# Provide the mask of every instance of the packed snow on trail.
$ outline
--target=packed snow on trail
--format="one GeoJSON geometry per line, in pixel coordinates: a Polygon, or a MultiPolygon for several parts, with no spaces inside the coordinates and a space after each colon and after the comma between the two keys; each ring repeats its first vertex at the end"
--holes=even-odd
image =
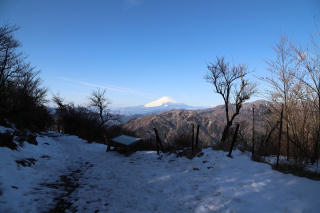
{"type": "Polygon", "coordinates": [[[251,161],[248,154],[235,151],[232,159],[227,157],[225,152],[208,149],[203,150],[204,155],[191,160],[184,158],[178,158],[174,155],[164,154],[160,158],[154,151],[139,151],[127,157],[115,152],[106,152],[106,146],[101,144],[90,144],[74,136],[61,135],[52,132],[46,136],[37,136],[38,146],[26,143],[16,151],[0,146],[0,212],[119,212],[132,212],[137,213],[148,212],[194,212],[198,213],[217,212],[320,212],[320,182],[274,171],[269,165],[251,161]]]}

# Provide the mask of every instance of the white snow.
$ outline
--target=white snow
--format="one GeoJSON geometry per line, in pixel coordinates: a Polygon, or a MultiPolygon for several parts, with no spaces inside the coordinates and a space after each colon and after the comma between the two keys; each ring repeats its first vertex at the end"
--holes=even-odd
{"type": "Polygon", "coordinates": [[[194,212],[198,213],[217,212],[320,212],[320,182],[274,171],[269,165],[251,161],[248,154],[235,151],[232,159],[227,157],[224,152],[205,149],[203,157],[197,157],[192,160],[184,158],[178,158],[174,155],[163,154],[160,158],[152,151],[141,151],[126,157],[115,152],[105,152],[106,146],[101,144],[89,144],[74,136],[52,134],[56,137],[47,136],[37,137],[39,144],[38,146],[27,144],[18,151],[13,151],[6,148],[0,147],[0,197],[0,212],[41,212],[48,211],[54,207],[56,203],[55,198],[64,194],[64,187],[53,188],[48,187],[55,183],[60,184],[60,176],[76,172],[79,186],[70,195],[63,197],[72,203],[71,209],[81,212],[132,212],[136,213],[151,212],[194,212]],[[37,160],[33,166],[29,167],[18,166],[15,161],[24,158],[33,158],[37,160]]]}
{"type": "Polygon", "coordinates": [[[3,133],[1,134],[8,132],[13,132],[14,130],[13,129],[1,126],[0,127],[0,133],[3,133]]]}
{"type": "Polygon", "coordinates": [[[169,103],[177,103],[176,101],[169,97],[165,96],[161,98],[149,103],[145,104],[144,107],[155,107],[164,106],[168,106],[169,103]]]}

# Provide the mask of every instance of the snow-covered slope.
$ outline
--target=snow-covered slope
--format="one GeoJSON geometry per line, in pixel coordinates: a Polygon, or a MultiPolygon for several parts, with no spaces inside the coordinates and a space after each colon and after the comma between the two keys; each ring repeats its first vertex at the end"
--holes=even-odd
{"type": "Polygon", "coordinates": [[[177,158],[173,155],[164,154],[160,159],[153,151],[137,152],[128,158],[115,152],[105,152],[105,145],[97,144],[89,144],[74,136],[59,135],[52,133],[51,136],[38,137],[39,146],[27,144],[17,152],[0,146],[0,212],[44,212],[63,209],[67,212],[133,212],[137,213],[150,212],[195,212],[199,213],[214,212],[319,212],[320,182],[298,177],[288,174],[283,174],[273,170],[268,165],[251,161],[248,155],[235,150],[233,159],[226,157],[226,153],[209,149],[204,150],[204,155],[191,160],[184,158],[177,158]],[[31,167],[19,166],[15,161],[31,157],[36,160],[31,167]]]}
{"type": "Polygon", "coordinates": [[[170,104],[176,104],[177,102],[171,98],[169,97],[165,96],[161,98],[149,103],[145,104],[144,107],[152,107],[167,106],[170,104]]]}

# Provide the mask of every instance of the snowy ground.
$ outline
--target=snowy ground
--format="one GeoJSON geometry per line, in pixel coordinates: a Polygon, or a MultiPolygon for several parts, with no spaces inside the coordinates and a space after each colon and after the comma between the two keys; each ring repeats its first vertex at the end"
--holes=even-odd
{"type": "Polygon", "coordinates": [[[226,153],[209,149],[204,150],[204,155],[193,159],[177,158],[173,155],[163,155],[160,160],[155,152],[138,152],[128,157],[123,156],[115,152],[105,152],[105,146],[100,144],[89,144],[74,136],[60,136],[54,137],[38,136],[38,146],[28,144],[16,151],[12,151],[6,148],[0,147],[0,212],[44,212],[53,211],[62,206],[67,208],[66,212],[133,212],[137,213],[148,212],[256,212],[320,212],[320,182],[280,173],[271,169],[269,165],[251,161],[247,154],[237,151],[233,152],[234,159],[226,158],[226,153]],[[15,160],[19,160],[32,157],[36,160],[31,167],[24,167],[17,164],[15,160]]]}

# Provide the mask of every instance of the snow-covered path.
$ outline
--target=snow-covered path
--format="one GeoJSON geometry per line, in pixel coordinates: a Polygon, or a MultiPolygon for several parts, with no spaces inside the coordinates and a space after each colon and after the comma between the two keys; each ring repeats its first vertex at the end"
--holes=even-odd
{"type": "Polygon", "coordinates": [[[61,136],[57,137],[38,137],[39,146],[27,144],[18,151],[12,151],[6,148],[0,148],[0,195],[0,212],[44,212],[53,210],[61,197],[70,204],[66,212],[188,212],[320,212],[320,182],[280,173],[271,169],[269,165],[252,162],[246,153],[235,151],[233,159],[227,158],[226,153],[209,149],[204,150],[204,155],[191,160],[184,158],[177,158],[173,155],[163,155],[161,159],[153,152],[138,152],[128,157],[123,156],[115,152],[105,152],[105,146],[100,144],[89,144],[74,136],[61,136]],[[36,159],[35,165],[29,167],[17,166],[15,159],[32,158],[36,159]],[[76,184],[66,187],[62,180],[69,175],[76,184]]]}

